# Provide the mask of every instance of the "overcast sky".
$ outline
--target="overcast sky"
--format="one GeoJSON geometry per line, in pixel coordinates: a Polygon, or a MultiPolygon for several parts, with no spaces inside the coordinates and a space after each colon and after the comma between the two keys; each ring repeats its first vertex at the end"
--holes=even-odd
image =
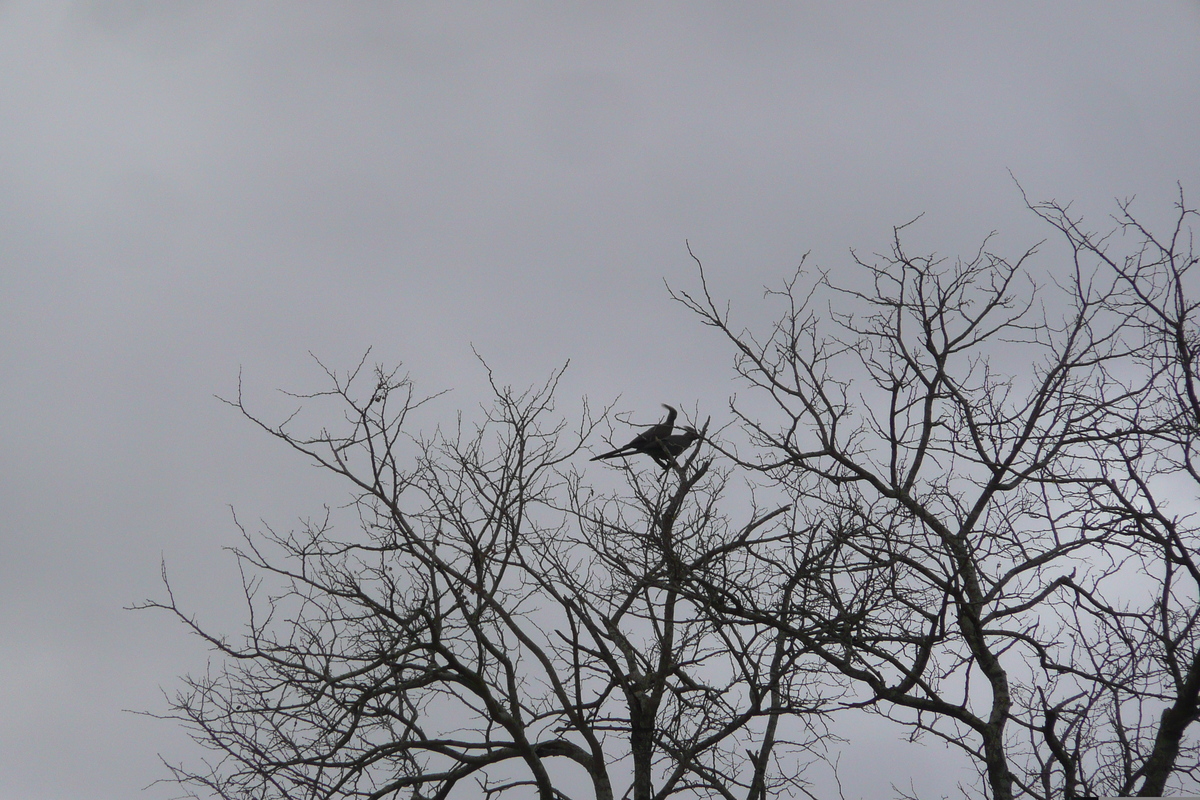
{"type": "MultiPolygon", "coordinates": [[[[894,226],[926,212],[913,237],[928,250],[966,252],[991,230],[1014,252],[1047,235],[1023,209],[1010,169],[1034,199],[1072,200],[1099,224],[1115,198],[1136,195],[1149,215],[1168,208],[1178,181],[1200,198],[1200,2],[641,3],[253,3],[198,0],[0,0],[0,644],[0,800],[168,798],[156,753],[178,760],[194,753],[174,727],[121,709],[159,710],[178,673],[204,670],[205,651],[166,619],[121,608],[158,592],[159,559],[167,559],[181,599],[217,628],[238,632],[237,572],[222,548],[238,541],[229,513],[282,526],[346,495],[212,397],[232,394],[241,368],[250,402],[277,409],[276,390],[319,387],[309,350],[336,368],[351,367],[369,346],[379,362],[403,361],[421,387],[453,389],[446,411],[486,400],[472,344],[507,383],[529,384],[570,358],[563,394],[654,416],[661,401],[718,414],[731,388],[728,353],[667,297],[662,281],[684,286],[694,278],[684,239],[704,261],[718,291],[746,312],[807,253],[823,268],[846,270],[849,248],[880,249],[894,226]]],[[[878,753],[891,753],[932,792],[952,787],[953,772],[917,768],[946,756],[903,752],[898,730],[878,729],[843,760],[848,791],[887,797],[878,753]]]]}

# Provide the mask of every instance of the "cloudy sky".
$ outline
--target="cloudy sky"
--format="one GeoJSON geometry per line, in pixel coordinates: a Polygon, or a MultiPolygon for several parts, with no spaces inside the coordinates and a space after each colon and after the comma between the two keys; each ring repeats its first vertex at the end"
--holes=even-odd
{"type": "MultiPolygon", "coordinates": [[[[849,248],[879,249],[893,226],[925,213],[913,237],[924,247],[953,255],[998,229],[998,247],[1019,250],[1046,235],[1023,209],[1009,170],[1034,198],[1070,200],[1099,223],[1115,198],[1135,195],[1150,216],[1168,208],[1178,182],[1200,197],[1200,2],[633,3],[248,3],[211,0],[0,0],[0,624],[0,800],[172,798],[156,760],[194,753],[175,728],[122,710],[159,710],[178,673],[204,669],[205,651],[166,619],[121,608],[158,592],[159,560],[166,558],[180,597],[214,627],[237,632],[239,580],[223,548],[238,541],[230,515],[286,525],[345,495],[213,398],[233,393],[241,369],[249,400],[269,413],[280,407],[276,390],[319,387],[310,352],[337,368],[351,367],[369,346],[378,362],[403,362],[422,387],[453,388],[449,410],[485,399],[473,345],[506,383],[530,384],[570,358],[563,394],[652,415],[663,400],[717,414],[731,388],[727,353],[666,297],[663,281],[686,286],[693,275],[685,239],[704,261],[718,292],[746,311],[805,254],[831,271],[846,269],[849,248]]],[[[906,766],[940,763],[941,753],[905,752],[888,730],[860,743],[857,753],[891,753],[906,766]]],[[[882,798],[890,775],[857,767],[847,790],[882,798]]],[[[947,771],[919,776],[930,793],[953,786],[947,771]]]]}

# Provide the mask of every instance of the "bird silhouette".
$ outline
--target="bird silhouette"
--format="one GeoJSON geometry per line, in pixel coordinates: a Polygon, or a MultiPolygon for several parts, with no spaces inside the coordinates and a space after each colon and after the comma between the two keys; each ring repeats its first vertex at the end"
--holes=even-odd
{"type": "Polygon", "coordinates": [[[662,404],[668,411],[666,419],[662,422],[652,426],[640,433],[625,445],[609,452],[593,457],[592,461],[628,456],[640,453],[646,453],[658,460],[658,453],[666,453],[663,442],[671,437],[677,415],[676,409],[668,405],[662,404]]]}

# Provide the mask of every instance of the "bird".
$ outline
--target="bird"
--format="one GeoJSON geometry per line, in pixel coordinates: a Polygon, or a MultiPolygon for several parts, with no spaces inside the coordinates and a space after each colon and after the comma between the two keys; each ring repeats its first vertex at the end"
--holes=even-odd
{"type": "Polygon", "coordinates": [[[609,452],[593,457],[592,461],[628,456],[639,453],[646,453],[657,459],[656,453],[665,452],[662,441],[671,437],[678,411],[673,407],[663,403],[668,412],[666,419],[662,422],[648,428],[625,445],[609,452]]]}

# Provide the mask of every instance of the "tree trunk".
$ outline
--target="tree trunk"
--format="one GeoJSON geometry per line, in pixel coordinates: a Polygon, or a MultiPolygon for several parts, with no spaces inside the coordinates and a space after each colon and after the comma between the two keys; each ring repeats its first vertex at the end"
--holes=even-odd
{"type": "Polygon", "coordinates": [[[1163,711],[1153,749],[1143,768],[1145,780],[1137,796],[1144,797],[1161,797],[1166,781],[1174,769],[1182,738],[1186,729],[1196,717],[1200,692],[1200,655],[1194,657],[1174,704],[1163,711]]]}
{"type": "Polygon", "coordinates": [[[645,711],[637,707],[631,715],[631,751],[633,759],[633,800],[652,800],[653,795],[652,774],[652,767],[654,748],[652,721],[644,720],[645,711]]]}

